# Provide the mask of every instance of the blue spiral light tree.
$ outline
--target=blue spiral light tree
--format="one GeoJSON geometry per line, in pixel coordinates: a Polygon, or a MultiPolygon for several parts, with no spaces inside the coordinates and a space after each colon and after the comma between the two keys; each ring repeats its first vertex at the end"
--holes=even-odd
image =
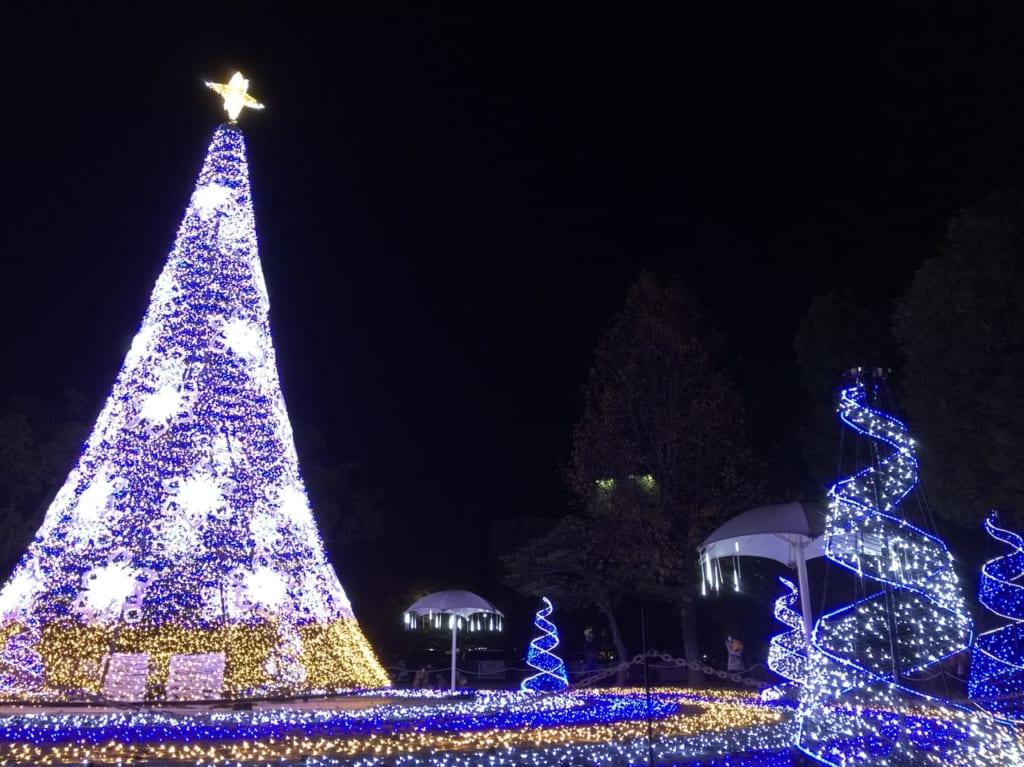
{"type": "Polygon", "coordinates": [[[860,597],[822,616],[814,628],[798,719],[797,746],[808,755],[827,765],[915,765],[948,763],[1005,764],[1019,758],[1020,751],[1004,729],[970,711],[922,694],[907,685],[907,675],[919,672],[968,647],[973,629],[949,550],[940,539],[908,521],[900,505],[918,482],[914,443],[902,422],[868,404],[878,398],[885,379],[881,372],[856,369],[840,391],[838,411],[842,423],[857,435],[858,456],[866,465],[831,487],[825,549],[827,558],[855,575],[860,597]],[[922,706],[939,706],[940,720],[919,716],[922,706]]]}
{"type": "Polygon", "coordinates": [[[533,692],[554,692],[566,689],[569,685],[564,661],[552,652],[559,644],[557,627],[547,618],[554,610],[549,598],[543,597],[544,607],[536,613],[534,624],[542,634],[531,641],[527,654],[527,663],[539,672],[522,680],[521,690],[533,692]]]}
{"type": "Polygon", "coordinates": [[[807,640],[804,628],[803,616],[793,608],[799,598],[797,586],[787,578],[779,577],[779,581],[787,588],[787,593],[777,598],[774,608],[774,617],[790,629],[772,637],[769,645],[768,665],[771,670],[786,681],[763,690],[760,697],[766,701],[791,700],[805,680],[807,671],[807,640]]]}
{"type": "Polygon", "coordinates": [[[980,634],[976,637],[968,687],[969,698],[976,704],[994,715],[1016,722],[1024,721],[1024,617],[1024,585],[1020,582],[1024,573],[1024,537],[997,525],[998,517],[994,512],[984,523],[985,530],[996,540],[1010,547],[1009,553],[986,562],[982,568],[979,589],[979,603],[999,617],[1007,620],[1002,625],[980,634]]]}

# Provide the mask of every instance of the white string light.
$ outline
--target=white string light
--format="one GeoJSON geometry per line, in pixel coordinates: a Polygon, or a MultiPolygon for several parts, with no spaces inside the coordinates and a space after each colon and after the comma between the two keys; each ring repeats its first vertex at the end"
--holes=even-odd
{"type": "Polygon", "coordinates": [[[300,473],[290,424],[280,386],[268,319],[269,303],[258,252],[244,140],[239,129],[226,124],[216,130],[173,247],[154,288],[146,314],[75,468],[47,511],[43,524],[0,595],[0,697],[60,699],[99,694],[110,654],[148,655],[147,698],[162,698],[172,662],[189,669],[188,657],[225,653],[224,696],[258,696],[386,686],[390,683],[356,622],[349,601],[325,552],[300,473]]]}
{"type": "Polygon", "coordinates": [[[879,382],[858,370],[853,383],[840,390],[838,411],[843,424],[869,440],[874,460],[855,474],[836,483],[830,491],[825,550],[827,558],[856,575],[867,595],[822,616],[815,625],[807,666],[807,680],[802,690],[797,747],[822,763],[839,767],[852,763],[884,766],[942,764],[1002,765],[1024,764],[1021,750],[1011,732],[985,716],[938,700],[905,686],[904,675],[931,667],[970,645],[972,626],[948,549],[941,540],[904,519],[896,509],[918,481],[914,444],[902,422],[867,405],[879,382]],[[914,712],[922,707],[942,704],[949,712],[949,742],[920,742],[911,723],[914,712]]]}

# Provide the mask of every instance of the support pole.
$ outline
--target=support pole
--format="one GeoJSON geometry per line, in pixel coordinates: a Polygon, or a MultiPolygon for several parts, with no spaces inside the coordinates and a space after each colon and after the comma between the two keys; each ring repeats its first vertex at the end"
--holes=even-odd
{"type": "Polygon", "coordinates": [[[812,632],[812,620],[805,551],[807,542],[796,544],[796,561],[802,613],[807,647],[810,648],[812,632]]]}
{"type": "Polygon", "coordinates": [[[453,692],[456,688],[456,680],[457,668],[456,664],[457,656],[456,652],[457,642],[458,615],[451,614],[452,626],[452,633],[451,652],[452,656],[451,665],[451,683],[450,688],[453,692]]]}

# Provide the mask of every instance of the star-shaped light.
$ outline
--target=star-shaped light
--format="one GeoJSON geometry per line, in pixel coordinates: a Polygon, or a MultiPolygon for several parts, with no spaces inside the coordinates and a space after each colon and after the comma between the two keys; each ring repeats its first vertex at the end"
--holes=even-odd
{"type": "Polygon", "coordinates": [[[311,525],[313,521],[307,497],[300,487],[290,486],[282,491],[280,497],[280,511],[287,520],[297,527],[303,528],[311,525]]]}
{"type": "Polygon", "coordinates": [[[268,567],[257,567],[252,571],[245,574],[245,589],[250,600],[257,604],[271,609],[279,607],[285,603],[288,598],[288,588],[280,573],[268,567]]]}
{"type": "Polygon", "coordinates": [[[86,578],[84,583],[83,606],[94,614],[113,616],[120,612],[128,598],[135,591],[137,584],[137,572],[130,567],[130,562],[112,562],[103,567],[93,569],[86,578]]]}
{"type": "Polygon", "coordinates": [[[191,520],[195,521],[220,506],[224,499],[214,477],[207,475],[194,475],[182,481],[177,494],[177,503],[191,520]]]}
{"type": "Polygon", "coordinates": [[[261,109],[265,106],[247,93],[249,82],[240,72],[236,72],[227,83],[221,83],[205,82],[206,86],[221,95],[224,100],[224,108],[228,115],[231,122],[235,122],[244,107],[256,109],[261,109]]]}
{"type": "Polygon", "coordinates": [[[232,191],[227,187],[216,183],[212,183],[197,188],[193,194],[191,202],[193,207],[204,222],[208,220],[219,210],[231,202],[232,191]]]}
{"type": "Polygon", "coordinates": [[[38,577],[34,567],[24,567],[11,578],[0,594],[0,619],[7,619],[18,616],[27,610],[28,606],[32,604],[32,596],[42,585],[42,579],[38,577]]]}
{"type": "Polygon", "coordinates": [[[148,346],[154,335],[156,329],[154,325],[150,324],[142,327],[136,335],[126,356],[124,364],[128,367],[132,367],[146,355],[148,346]]]}
{"type": "Polygon", "coordinates": [[[139,415],[151,423],[161,424],[166,422],[183,408],[184,397],[177,387],[170,385],[165,385],[148,396],[141,405],[139,415]]]}
{"type": "Polygon", "coordinates": [[[87,535],[91,527],[107,509],[114,486],[110,479],[102,474],[98,474],[79,497],[75,512],[79,531],[87,535]]]}
{"type": "Polygon", "coordinates": [[[241,318],[232,318],[224,323],[222,333],[229,348],[241,357],[252,360],[259,355],[261,338],[259,330],[247,321],[241,318]]]}

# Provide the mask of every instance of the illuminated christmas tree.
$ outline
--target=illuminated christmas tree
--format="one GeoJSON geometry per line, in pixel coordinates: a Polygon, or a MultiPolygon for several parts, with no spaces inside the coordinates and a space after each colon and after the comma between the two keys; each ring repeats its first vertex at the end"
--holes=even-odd
{"type": "Polygon", "coordinates": [[[973,630],[949,550],[941,540],[908,520],[904,503],[917,483],[918,473],[913,441],[900,421],[872,406],[883,390],[884,377],[876,371],[857,370],[840,392],[838,410],[842,422],[856,434],[852,445],[861,464],[856,472],[831,488],[825,548],[828,559],[853,573],[860,597],[822,616],[815,626],[801,698],[797,744],[805,753],[828,765],[1020,764],[1020,750],[1006,730],[975,712],[927,696],[909,686],[908,678],[967,648],[973,630]],[[940,714],[939,722],[919,714],[930,705],[940,714]]]}
{"type": "Polygon", "coordinates": [[[968,687],[968,695],[974,703],[995,715],[1016,722],[1024,721],[1024,585],[1021,581],[1024,574],[1024,537],[997,525],[997,515],[993,514],[984,522],[985,530],[996,540],[1010,547],[1010,552],[987,562],[983,567],[979,587],[979,602],[998,617],[1005,619],[1004,624],[976,636],[968,687]]]}
{"type": "Polygon", "coordinates": [[[798,590],[795,583],[780,576],[779,581],[787,588],[787,592],[776,600],[774,608],[774,616],[790,629],[772,637],[770,641],[768,660],[768,667],[787,681],[764,689],[761,694],[762,700],[773,701],[791,698],[803,683],[806,677],[807,649],[807,642],[802,615],[793,608],[799,598],[798,590]]]}
{"type": "Polygon", "coordinates": [[[215,132],[169,257],[157,280],[145,316],[79,460],[51,504],[34,539],[0,594],[0,694],[22,698],[101,694],[120,667],[139,668],[146,698],[186,696],[198,675],[216,678],[208,694],[231,696],[291,694],[388,685],[388,679],[358,625],[349,602],[325,552],[300,474],[291,427],[280,387],[268,320],[269,300],[258,256],[244,140],[234,121],[243,106],[261,106],[246,92],[248,83],[238,74],[227,85],[209,84],[223,95],[231,121],[215,132]]]}
{"type": "Polygon", "coordinates": [[[542,634],[532,640],[528,648],[527,664],[539,672],[522,680],[521,690],[536,692],[553,692],[563,690],[569,686],[565,664],[553,651],[559,644],[558,629],[548,618],[554,609],[549,599],[543,596],[544,607],[535,614],[534,625],[542,634]]]}

